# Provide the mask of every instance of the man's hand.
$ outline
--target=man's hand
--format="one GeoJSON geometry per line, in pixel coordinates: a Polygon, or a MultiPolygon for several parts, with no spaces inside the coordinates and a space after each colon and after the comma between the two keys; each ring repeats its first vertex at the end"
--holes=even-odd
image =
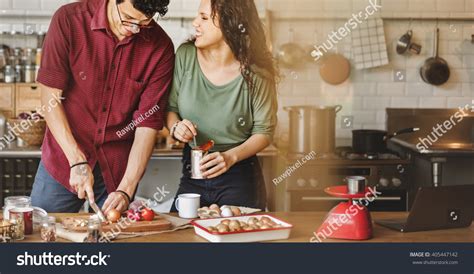
{"type": "MultiPolygon", "coordinates": [[[[117,189],[126,193],[132,198],[137,188],[138,183],[142,177],[148,162],[152,154],[156,141],[157,130],[145,127],[137,127],[135,134],[135,138],[130,153],[125,173],[117,188],[117,189]]],[[[129,205],[128,197],[120,192],[111,192],[107,198],[102,208],[106,215],[111,209],[115,209],[121,212],[127,210],[129,205]]]]}
{"type": "Polygon", "coordinates": [[[70,172],[70,185],[76,192],[79,199],[83,199],[87,198],[90,202],[94,202],[94,190],[93,192],[94,178],[90,166],[86,164],[87,165],[81,165],[73,167],[70,172]]]}

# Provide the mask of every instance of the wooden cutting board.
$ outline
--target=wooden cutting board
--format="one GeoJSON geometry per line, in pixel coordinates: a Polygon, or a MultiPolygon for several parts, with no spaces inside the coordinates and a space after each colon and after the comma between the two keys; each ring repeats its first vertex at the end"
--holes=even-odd
{"type": "MultiPolygon", "coordinates": [[[[128,220],[126,222],[112,223],[102,223],[102,232],[108,232],[113,230],[115,232],[121,231],[122,232],[151,232],[167,230],[171,229],[172,225],[170,222],[161,216],[157,215],[153,221],[142,221],[132,222],[128,220]]],[[[82,216],[78,217],[69,217],[62,220],[63,225],[67,230],[75,232],[87,232],[87,225],[83,226],[76,226],[77,222],[83,220],[88,220],[88,216],[82,216]]]]}

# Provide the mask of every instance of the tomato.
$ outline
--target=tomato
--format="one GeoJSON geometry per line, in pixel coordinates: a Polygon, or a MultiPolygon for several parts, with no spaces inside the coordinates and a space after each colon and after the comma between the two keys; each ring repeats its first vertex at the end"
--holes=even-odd
{"type": "Polygon", "coordinates": [[[143,220],[147,221],[151,221],[153,220],[155,215],[154,211],[149,208],[145,208],[141,210],[141,216],[143,220]]]}
{"type": "Polygon", "coordinates": [[[214,141],[212,140],[209,141],[205,144],[199,147],[199,150],[205,151],[209,151],[214,145],[214,141]]]}
{"type": "Polygon", "coordinates": [[[140,221],[141,217],[139,213],[134,211],[134,210],[129,209],[131,210],[128,210],[127,213],[127,218],[133,221],[140,221]]]}

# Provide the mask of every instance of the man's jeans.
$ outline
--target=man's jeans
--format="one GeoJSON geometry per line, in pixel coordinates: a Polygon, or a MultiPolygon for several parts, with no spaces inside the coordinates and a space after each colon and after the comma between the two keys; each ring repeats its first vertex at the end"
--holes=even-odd
{"type": "MultiPolygon", "coordinates": [[[[50,213],[78,213],[85,201],[78,198],[76,194],[71,192],[53,178],[51,176],[44,167],[44,165],[40,162],[35,179],[31,195],[32,203],[33,206],[41,207],[50,213]]],[[[95,200],[98,206],[101,208],[108,195],[101,173],[99,165],[97,164],[93,171],[94,179],[94,183],[93,187],[95,195],[95,200]]]]}

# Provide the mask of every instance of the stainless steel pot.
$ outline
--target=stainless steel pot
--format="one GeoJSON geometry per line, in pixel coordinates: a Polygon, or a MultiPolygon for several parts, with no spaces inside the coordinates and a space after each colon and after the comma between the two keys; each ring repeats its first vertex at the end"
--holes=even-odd
{"type": "Polygon", "coordinates": [[[342,110],[342,106],[338,105],[336,106],[298,106],[284,107],[284,110],[289,112],[289,153],[294,153],[305,154],[313,151],[317,153],[324,153],[333,152],[335,148],[335,124],[336,114],[342,110]]]}

